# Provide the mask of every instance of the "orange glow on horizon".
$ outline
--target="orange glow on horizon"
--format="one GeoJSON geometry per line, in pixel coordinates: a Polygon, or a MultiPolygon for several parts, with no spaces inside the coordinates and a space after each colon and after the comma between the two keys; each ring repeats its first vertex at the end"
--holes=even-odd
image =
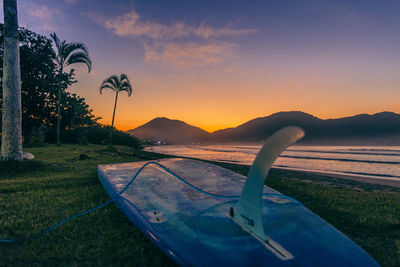
{"type": "MultiPolygon", "coordinates": [[[[400,91],[398,87],[400,76],[388,72],[378,73],[380,76],[357,69],[351,70],[329,67],[321,68],[316,64],[308,66],[283,66],[279,69],[270,69],[270,66],[249,67],[245,69],[234,65],[227,71],[222,65],[203,69],[173,69],[169,72],[163,68],[162,72],[152,75],[137,71],[126,71],[133,84],[133,93],[130,98],[123,92],[119,97],[116,111],[114,127],[126,131],[142,125],[157,117],[164,117],[183,121],[188,124],[210,132],[231,127],[236,127],[250,120],[260,117],[264,117],[280,111],[301,111],[323,119],[341,118],[365,113],[373,114],[385,111],[400,113],[400,91]]],[[[100,71],[91,74],[79,74],[79,82],[68,90],[84,97],[96,116],[102,117],[101,123],[110,124],[116,95],[108,89],[100,96],[98,92],[98,84],[110,74],[100,71]]],[[[341,64],[332,59],[325,59],[335,66],[341,64]]]]}
{"type": "MultiPolygon", "coordinates": [[[[200,128],[210,133],[215,131],[224,129],[229,128],[234,128],[253,119],[269,116],[280,111],[277,111],[262,115],[251,116],[244,118],[240,121],[233,117],[230,121],[227,117],[225,121],[221,120],[214,123],[207,118],[203,118],[203,120],[198,119],[194,120],[188,117],[184,118],[180,118],[164,116],[172,120],[179,120],[184,122],[192,126],[200,128]]],[[[377,113],[387,111],[391,112],[400,113],[400,110],[381,109],[377,109],[372,112],[365,112],[359,111],[351,113],[340,113],[329,115],[322,116],[311,112],[304,112],[314,116],[320,119],[336,119],[345,117],[349,117],[357,115],[366,113],[371,115],[377,113]]],[[[126,131],[134,129],[146,123],[155,118],[161,116],[156,116],[150,119],[141,121],[137,120],[132,123],[129,117],[123,118],[119,118],[121,122],[120,123],[116,122],[114,126],[119,130],[126,131]]],[[[108,120],[100,120],[101,123],[107,124],[108,120]]],[[[282,111],[301,111],[303,110],[284,110],[282,111]]]]}

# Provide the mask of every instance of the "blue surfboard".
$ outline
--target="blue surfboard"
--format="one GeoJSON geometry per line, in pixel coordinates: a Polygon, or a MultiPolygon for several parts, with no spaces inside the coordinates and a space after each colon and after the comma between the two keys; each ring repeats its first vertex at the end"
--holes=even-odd
{"type": "Polygon", "coordinates": [[[354,242],[296,200],[283,195],[275,190],[264,185],[265,176],[274,160],[288,145],[294,142],[304,134],[299,128],[289,127],[280,131],[269,139],[261,150],[249,172],[247,177],[221,167],[200,161],[180,158],[163,159],[152,162],[139,162],[103,165],[98,165],[98,175],[105,189],[111,197],[116,197],[115,202],[133,224],[137,227],[170,258],[180,265],[205,266],[360,266],[379,266],[376,262],[354,242]]]}

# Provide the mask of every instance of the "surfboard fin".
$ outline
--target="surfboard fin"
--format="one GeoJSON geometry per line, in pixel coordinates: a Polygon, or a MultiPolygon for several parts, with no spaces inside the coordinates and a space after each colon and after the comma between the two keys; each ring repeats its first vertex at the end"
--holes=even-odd
{"type": "Polygon", "coordinates": [[[295,143],[305,135],[304,131],[300,127],[288,126],[276,132],[266,140],[263,146],[256,157],[249,171],[247,179],[241,194],[241,196],[236,208],[230,210],[231,217],[245,230],[265,242],[268,240],[264,232],[262,220],[262,197],[264,185],[267,175],[273,163],[280,154],[289,146],[295,143]]]}

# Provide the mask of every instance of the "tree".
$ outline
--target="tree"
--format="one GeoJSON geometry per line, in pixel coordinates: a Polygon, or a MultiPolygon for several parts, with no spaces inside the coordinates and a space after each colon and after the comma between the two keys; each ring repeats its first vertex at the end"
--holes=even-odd
{"type": "Polygon", "coordinates": [[[96,117],[92,114],[92,110],[86,102],[85,99],[75,94],[67,93],[62,102],[62,106],[64,107],[61,112],[61,117],[64,119],[61,121],[62,129],[66,129],[70,130],[76,127],[86,127],[93,126],[98,124],[97,122],[100,118],[96,117]]]}
{"type": "MultiPolygon", "coordinates": [[[[31,132],[43,127],[44,126],[48,129],[56,126],[57,96],[58,77],[54,60],[54,55],[52,47],[52,41],[46,37],[23,28],[19,28],[19,43],[21,86],[22,118],[22,135],[25,137],[31,135],[31,132]]],[[[0,24],[0,101],[2,98],[2,86],[3,66],[4,44],[4,29],[3,24],[0,24]]],[[[63,83],[72,84],[74,81],[73,73],[65,73],[62,77],[63,83]]]]}
{"type": "MultiPolygon", "coordinates": [[[[55,57],[55,61],[58,71],[59,80],[58,89],[57,114],[57,142],[58,146],[61,142],[60,137],[61,117],[60,119],[61,107],[61,99],[62,93],[68,88],[69,84],[62,81],[62,77],[64,74],[64,69],[69,66],[76,63],[81,63],[85,64],[88,68],[88,72],[92,71],[91,70],[92,64],[89,54],[88,49],[85,44],[76,42],[67,43],[64,39],[62,42],[54,32],[50,35],[54,42],[56,50],[54,51],[55,57]]],[[[72,69],[70,73],[73,73],[74,69],[72,69]]]]}
{"type": "Polygon", "coordinates": [[[104,80],[99,88],[100,94],[102,94],[103,89],[110,89],[114,91],[115,93],[115,100],[111,126],[109,143],[112,145],[112,133],[114,121],[117,102],[119,93],[125,91],[128,93],[128,98],[132,93],[132,87],[128,78],[126,74],[122,74],[118,77],[117,75],[113,75],[108,78],[104,80]]]}
{"type": "MultiPolygon", "coordinates": [[[[74,73],[65,73],[60,78],[55,63],[55,56],[52,46],[52,41],[45,36],[33,32],[27,29],[19,28],[19,42],[21,81],[22,123],[22,133],[24,143],[31,144],[38,144],[37,140],[52,142],[56,142],[57,104],[57,98],[59,79],[61,79],[63,84],[69,85],[75,82],[74,73]]],[[[98,119],[92,113],[92,111],[83,98],[67,92],[61,102],[61,131],[77,127],[83,127],[96,125],[98,119]]],[[[0,103],[2,99],[3,58],[4,52],[4,29],[3,24],[0,24],[0,103]]]]}
{"type": "MultiPolygon", "coordinates": [[[[48,126],[56,122],[56,91],[54,88],[57,84],[57,78],[56,74],[53,54],[51,40],[41,35],[35,33],[23,28],[19,28],[19,45],[20,61],[21,83],[22,119],[22,132],[23,136],[29,133],[32,129],[40,127],[44,124],[48,126]]],[[[3,74],[4,34],[3,36],[4,28],[0,23],[0,79],[3,74]]],[[[74,77],[65,77],[69,80],[74,77]]],[[[0,92],[0,99],[3,97],[0,92]]]]}
{"type": "Polygon", "coordinates": [[[20,71],[19,56],[18,33],[18,26],[17,5],[16,0],[3,0],[4,20],[4,48],[3,83],[2,128],[2,135],[1,158],[7,160],[22,160],[22,139],[21,106],[21,86],[20,71]]]}

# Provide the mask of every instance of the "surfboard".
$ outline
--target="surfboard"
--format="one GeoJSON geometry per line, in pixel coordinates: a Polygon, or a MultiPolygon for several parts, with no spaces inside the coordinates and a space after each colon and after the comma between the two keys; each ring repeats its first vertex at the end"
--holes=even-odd
{"type": "Polygon", "coordinates": [[[286,146],[301,137],[299,129],[282,130],[269,139],[261,150],[250,170],[247,178],[230,170],[211,164],[191,159],[171,158],[152,161],[98,165],[99,179],[110,196],[115,198],[115,203],[134,225],[138,228],[167,255],[179,265],[204,266],[371,266],[379,266],[365,251],[350,239],[303,205],[298,201],[264,185],[265,176],[274,160],[286,146]]]}

